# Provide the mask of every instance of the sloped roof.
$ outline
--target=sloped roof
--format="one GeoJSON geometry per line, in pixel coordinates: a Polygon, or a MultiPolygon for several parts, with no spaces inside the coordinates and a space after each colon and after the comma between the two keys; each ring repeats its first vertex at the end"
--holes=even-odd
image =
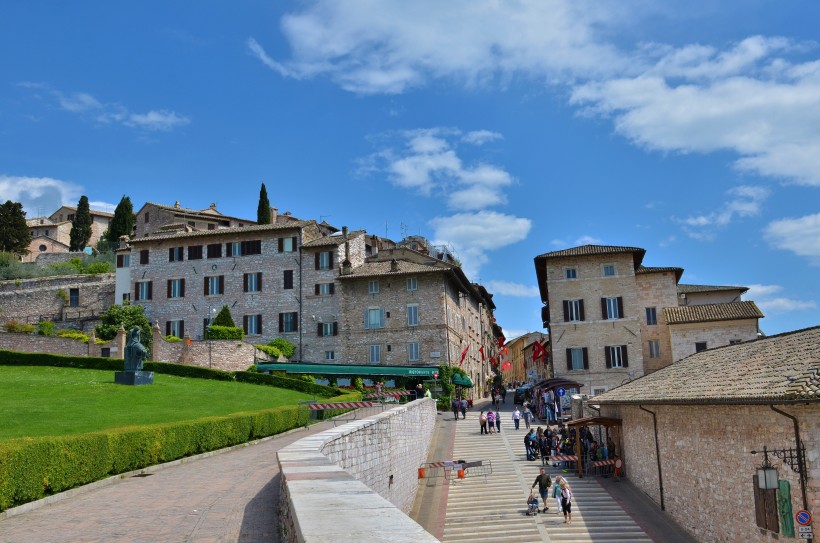
{"type": "Polygon", "coordinates": [[[765,317],[753,301],[744,301],[740,302],[694,305],[662,308],[668,325],[688,323],[709,322],[744,319],[761,318],[765,317]]]}
{"type": "Polygon", "coordinates": [[[733,345],[711,349],[694,354],[667,367],[594,397],[593,404],[735,404],[778,403],[793,401],[820,401],[820,326],[733,345]]]}
{"type": "Polygon", "coordinates": [[[376,277],[394,275],[401,275],[425,273],[444,273],[450,271],[450,267],[423,264],[401,260],[396,260],[397,271],[392,271],[392,265],[391,261],[385,261],[367,262],[360,266],[353,269],[351,273],[339,276],[340,280],[351,279],[357,279],[367,277],[376,277]]]}
{"type": "Polygon", "coordinates": [[[243,227],[235,227],[210,230],[186,232],[176,232],[165,234],[150,235],[143,237],[134,238],[128,241],[132,245],[170,239],[186,239],[200,237],[209,237],[236,234],[241,233],[264,232],[286,230],[292,230],[304,227],[314,223],[314,221],[295,221],[284,224],[272,224],[260,225],[254,224],[243,227]]]}
{"type": "Polygon", "coordinates": [[[593,245],[583,245],[577,247],[545,253],[535,258],[554,258],[578,256],[588,256],[612,254],[630,253],[640,255],[638,260],[641,260],[645,254],[645,249],[633,247],[593,245]]]}
{"type": "Polygon", "coordinates": [[[356,230],[348,233],[347,237],[339,235],[324,236],[303,244],[302,248],[329,247],[334,247],[342,245],[346,241],[351,240],[365,233],[365,230],[356,230]]]}
{"type": "Polygon", "coordinates": [[[676,281],[679,281],[685,269],[678,267],[648,267],[640,265],[635,271],[635,275],[649,274],[670,272],[671,273],[675,273],[676,281]]]}
{"type": "Polygon", "coordinates": [[[198,210],[190,208],[179,207],[160,204],[153,202],[146,202],[140,209],[137,214],[141,213],[144,208],[149,205],[175,213],[189,215],[199,216],[210,219],[231,219],[252,224],[256,224],[256,221],[248,219],[224,215],[215,208],[210,207],[202,210],[198,210]]]}
{"type": "Polygon", "coordinates": [[[720,286],[702,285],[680,284],[677,287],[678,294],[680,294],[726,291],[739,291],[742,293],[748,292],[748,287],[738,286],[720,286]]]}
{"type": "MultiPolygon", "coordinates": [[[[95,215],[105,217],[113,218],[114,214],[112,213],[97,210],[89,208],[90,215],[95,215]]],[[[72,206],[61,206],[57,211],[60,209],[65,209],[77,212],[77,208],[72,206]]]]}

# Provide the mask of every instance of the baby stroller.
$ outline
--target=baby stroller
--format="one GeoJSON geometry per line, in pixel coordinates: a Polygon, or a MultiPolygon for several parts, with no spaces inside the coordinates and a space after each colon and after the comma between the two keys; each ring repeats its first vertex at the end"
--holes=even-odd
{"type": "Polygon", "coordinates": [[[538,499],[532,491],[527,501],[528,507],[527,516],[538,515],[538,499]]]}

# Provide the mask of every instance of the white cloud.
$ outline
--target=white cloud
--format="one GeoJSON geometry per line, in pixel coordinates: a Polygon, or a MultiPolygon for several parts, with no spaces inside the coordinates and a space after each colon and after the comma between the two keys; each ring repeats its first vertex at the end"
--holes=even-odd
{"type": "Polygon", "coordinates": [[[65,110],[78,113],[103,108],[103,105],[92,96],[86,93],[74,93],[67,96],[57,92],[56,94],[58,98],[59,105],[65,110]]]}
{"type": "Polygon", "coordinates": [[[813,300],[798,300],[777,295],[784,289],[779,285],[770,285],[754,284],[749,286],[749,289],[745,295],[747,299],[754,301],[765,315],[773,315],[786,313],[796,311],[803,311],[812,309],[816,309],[817,305],[813,300]]]}
{"type": "Polygon", "coordinates": [[[499,133],[486,130],[479,130],[477,131],[472,131],[465,134],[462,138],[464,142],[476,145],[482,145],[486,143],[501,139],[504,137],[499,133]]]}
{"type": "Polygon", "coordinates": [[[584,235],[575,240],[575,244],[580,246],[581,245],[599,245],[603,243],[601,239],[597,238],[588,235],[584,235]]]}
{"type": "Polygon", "coordinates": [[[487,252],[521,241],[526,238],[532,226],[532,220],[485,210],[472,213],[461,213],[446,217],[438,217],[431,220],[430,224],[434,231],[435,239],[432,244],[442,244],[452,246],[457,256],[461,261],[463,270],[468,277],[475,277],[480,267],[488,261],[487,252]]]}
{"type": "Polygon", "coordinates": [[[76,206],[82,193],[82,187],[74,183],[47,177],[27,177],[0,175],[0,200],[4,201],[9,200],[22,203],[28,218],[34,218],[38,216],[47,216],[63,205],[76,206]]]}
{"type": "Polygon", "coordinates": [[[806,257],[815,265],[820,266],[820,213],[797,218],[783,219],[771,222],[764,231],[764,236],[769,242],[772,247],[791,251],[799,256],[806,257]]]}
{"type": "Polygon", "coordinates": [[[137,127],[152,131],[168,131],[180,126],[188,125],[190,121],[187,117],[181,116],[172,111],[162,110],[158,111],[150,111],[144,114],[130,114],[127,120],[122,122],[127,126],[137,127]]]}
{"type": "Polygon", "coordinates": [[[538,298],[540,294],[537,286],[528,285],[501,280],[484,281],[484,284],[492,294],[514,297],[531,297],[538,298]]]}
{"type": "Polygon", "coordinates": [[[693,216],[683,219],[674,219],[684,225],[684,229],[691,238],[703,240],[712,240],[715,236],[713,227],[723,227],[729,224],[738,217],[748,217],[760,214],[762,203],[769,197],[769,190],[763,187],[745,186],[738,186],[730,189],[725,193],[731,198],[723,204],[722,209],[705,214],[693,216]]]}
{"type": "Polygon", "coordinates": [[[110,203],[102,201],[89,201],[89,205],[90,209],[111,213],[113,213],[116,209],[117,204],[110,203]]]}
{"type": "MultiPolygon", "coordinates": [[[[598,3],[576,0],[545,0],[540,2],[477,0],[394,2],[336,2],[320,0],[282,18],[281,29],[291,47],[290,59],[274,61],[252,37],[246,43],[251,54],[282,76],[296,78],[327,77],[343,88],[356,93],[398,94],[443,79],[469,87],[503,87],[514,78],[526,78],[557,86],[585,114],[612,118],[616,132],[645,149],[686,153],[732,152],[738,169],[806,185],[820,186],[820,93],[820,60],[804,60],[814,45],[799,44],[782,37],[751,36],[724,47],[689,43],[678,47],[655,43],[640,44],[632,50],[620,50],[611,42],[647,17],[659,14],[651,2],[598,3]]],[[[476,135],[464,137],[480,142],[483,136],[476,135]]]]}

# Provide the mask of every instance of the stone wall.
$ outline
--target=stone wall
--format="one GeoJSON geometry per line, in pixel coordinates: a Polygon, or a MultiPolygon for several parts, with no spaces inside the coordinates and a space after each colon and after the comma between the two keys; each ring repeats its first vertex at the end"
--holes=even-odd
{"type": "Polygon", "coordinates": [[[746,319],[744,320],[710,322],[673,325],[669,327],[671,332],[671,344],[674,360],[678,361],[696,352],[695,347],[696,342],[705,342],[710,349],[716,347],[729,345],[731,341],[749,341],[757,339],[757,319],[746,319]]]}
{"type": "Polygon", "coordinates": [[[46,353],[73,356],[90,356],[99,357],[103,356],[122,359],[124,355],[124,350],[126,339],[126,332],[121,329],[113,340],[103,343],[97,344],[93,332],[87,343],[66,338],[42,336],[41,335],[0,332],[0,349],[19,352],[46,353]]]}
{"type": "Polygon", "coordinates": [[[663,307],[673,307],[678,305],[677,292],[677,284],[675,272],[660,272],[636,275],[636,283],[638,290],[641,331],[641,339],[643,343],[644,354],[645,372],[650,373],[669,365],[674,361],[671,345],[670,332],[663,313],[663,307]],[[650,357],[649,341],[658,341],[660,348],[659,357],[650,357]],[[653,325],[647,323],[646,308],[655,308],[657,323],[653,325]]]}
{"type": "Polygon", "coordinates": [[[168,342],[156,324],[153,328],[153,341],[150,360],[205,367],[226,371],[245,371],[258,360],[262,362],[269,360],[267,355],[259,350],[252,344],[243,340],[193,340],[186,338],[179,342],[168,342]]]}
{"type": "Polygon", "coordinates": [[[417,469],[426,459],[436,419],[435,402],[426,398],[387,411],[371,418],[352,422],[298,441],[282,449],[277,455],[282,481],[280,521],[286,542],[349,543],[353,541],[383,542],[394,541],[414,541],[431,543],[439,541],[406,515],[412,506],[418,486],[417,469]]]}
{"type": "Polygon", "coordinates": [[[3,321],[14,320],[33,323],[45,318],[55,321],[66,319],[84,318],[102,313],[114,303],[114,274],[101,274],[97,275],[80,275],[60,276],[41,278],[0,281],[0,317],[3,321]],[[79,295],[76,306],[70,306],[72,301],[68,299],[71,289],[78,289],[79,295]]]}
{"type": "MultiPolygon", "coordinates": [[[[765,406],[645,406],[651,411],[656,412],[665,510],[700,541],[720,541],[769,542],[777,540],[777,536],[756,526],[752,477],[762,461],[761,454],[751,455],[752,450],[761,451],[764,445],[772,449],[795,448],[794,428],[791,420],[765,406]]],[[[652,415],[634,406],[609,407],[604,405],[602,415],[623,418],[623,455],[627,477],[659,504],[661,499],[652,415]]],[[[820,511],[820,405],[814,404],[775,406],[798,418],[802,439],[806,445],[808,478],[808,510],[820,511]]],[[[798,475],[778,458],[770,455],[781,480],[788,480],[791,486],[791,501],[793,512],[804,508],[798,475]]]]}

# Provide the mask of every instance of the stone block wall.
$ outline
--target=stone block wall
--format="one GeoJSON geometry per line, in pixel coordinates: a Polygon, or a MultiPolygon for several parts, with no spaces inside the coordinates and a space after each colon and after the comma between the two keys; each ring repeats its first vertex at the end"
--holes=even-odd
{"type": "Polygon", "coordinates": [[[268,359],[267,355],[257,350],[253,344],[243,340],[192,340],[186,338],[179,342],[168,342],[162,334],[158,326],[154,326],[151,356],[151,361],[165,362],[206,367],[226,371],[245,371],[258,360],[264,361],[268,359]]]}
{"type": "Polygon", "coordinates": [[[36,322],[42,318],[58,321],[64,318],[86,317],[92,314],[99,315],[114,303],[114,274],[101,274],[99,275],[77,275],[15,280],[0,281],[0,319],[5,322],[12,319],[24,322],[36,322]],[[78,306],[68,307],[70,302],[64,302],[61,291],[67,296],[74,287],[79,291],[78,306]]]}
{"type": "Polygon", "coordinates": [[[757,319],[747,319],[746,320],[726,321],[685,324],[670,325],[671,345],[674,360],[678,361],[690,355],[695,353],[695,343],[700,342],[707,342],[707,348],[711,348],[729,345],[731,340],[748,341],[757,340],[757,319]]]}
{"type": "Polygon", "coordinates": [[[398,540],[431,543],[439,541],[406,515],[411,509],[418,485],[417,469],[426,459],[435,423],[436,413],[434,401],[424,398],[364,420],[355,421],[304,439],[282,449],[278,454],[282,488],[280,508],[284,540],[290,543],[300,542],[347,543],[352,541],[385,542],[398,540]]]}
{"type": "MultiPolygon", "coordinates": [[[[718,541],[771,542],[783,537],[756,526],[754,495],[752,478],[762,461],[762,454],[751,455],[752,450],[761,451],[764,445],[771,449],[792,448],[796,446],[792,421],[765,406],[644,406],[656,413],[665,510],[700,541],[718,541]]],[[[620,417],[623,422],[623,455],[627,477],[655,501],[660,503],[660,487],[652,416],[635,406],[603,407],[602,415],[620,417]]],[[[807,489],[809,510],[820,511],[820,404],[813,404],[775,406],[798,418],[802,438],[806,447],[808,479],[807,489]]],[[[794,512],[804,507],[798,475],[774,455],[769,455],[781,480],[788,480],[791,487],[791,504],[794,512]]]]}
{"type": "Polygon", "coordinates": [[[51,337],[32,334],[25,334],[0,332],[0,349],[5,350],[21,352],[57,354],[71,356],[89,356],[100,357],[107,352],[107,357],[123,359],[124,355],[124,350],[126,339],[126,333],[122,328],[115,338],[108,342],[97,344],[93,332],[87,343],[60,337],[51,337]]]}
{"type": "Polygon", "coordinates": [[[643,342],[645,371],[650,373],[673,363],[673,355],[671,345],[670,333],[663,312],[663,307],[674,307],[678,305],[677,292],[677,284],[674,272],[659,272],[661,273],[641,274],[636,276],[636,281],[638,292],[641,329],[641,338],[643,342]],[[660,346],[660,356],[654,358],[650,357],[648,342],[653,340],[658,341],[660,346]],[[653,325],[648,325],[646,317],[646,308],[654,307],[656,311],[657,323],[653,325]]]}

